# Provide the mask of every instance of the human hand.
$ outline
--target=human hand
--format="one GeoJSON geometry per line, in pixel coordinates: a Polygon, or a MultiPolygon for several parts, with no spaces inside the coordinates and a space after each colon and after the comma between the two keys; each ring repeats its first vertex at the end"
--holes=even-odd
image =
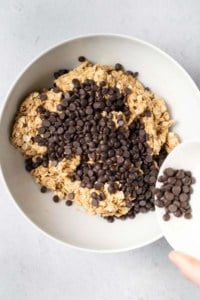
{"type": "Polygon", "coordinates": [[[197,259],[183,253],[176,251],[172,251],[169,253],[169,257],[171,261],[175,264],[185,277],[187,279],[199,285],[200,285],[200,260],[197,259]]]}

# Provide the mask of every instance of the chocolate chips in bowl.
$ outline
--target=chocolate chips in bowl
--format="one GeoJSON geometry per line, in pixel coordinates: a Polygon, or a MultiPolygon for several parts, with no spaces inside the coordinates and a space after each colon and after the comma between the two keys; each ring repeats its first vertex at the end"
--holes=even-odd
{"type": "Polygon", "coordinates": [[[156,183],[156,189],[154,190],[155,198],[155,204],[156,216],[164,237],[166,238],[169,243],[174,249],[188,254],[194,256],[199,257],[200,244],[198,240],[200,224],[200,201],[199,203],[200,196],[199,192],[200,156],[200,142],[197,140],[182,142],[168,155],[160,169],[158,179],[156,183]]]}
{"type": "Polygon", "coordinates": [[[155,204],[157,207],[164,208],[165,212],[163,215],[163,221],[169,221],[171,216],[179,217],[183,216],[187,219],[192,219],[192,209],[190,203],[191,194],[194,192],[192,186],[196,181],[191,172],[187,170],[170,168],[166,168],[163,173],[163,175],[159,176],[158,180],[161,184],[160,188],[155,188],[154,192],[156,200],[155,199],[155,204]]]}
{"type": "Polygon", "coordinates": [[[21,114],[17,115],[12,134],[12,142],[28,157],[25,161],[26,170],[32,174],[38,183],[42,185],[41,192],[45,193],[47,189],[54,191],[53,202],[59,202],[65,198],[66,206],[70,206],[75,202],[83,207],[90,213],[100,215],[111,223],[116,219],[124,220],[128,218],[133,219],[139,213],[146,213],[154,210],[154,189],[160,167],[168,152],[179,142],[174,132],[169,132],[171,122],[167,109],[163,100],[154,95],[149,89],[144,87],[137,79],[138,72],[125,71],[123,66],[117,62],[114,68],[109,66],[93,65],[82,56],[78,58],[81,65],[71,71],[64,69],[54,72],[55,80],[53,89],[43,91],[34,96],[34,107],[26,106],[31,100],[26,98],[22,105],[26,112],[26,120],[33,130],[27,133],[15,134],[20,122],[21,114]],[[31,135],[27,146],[24,134],[31,135]],[[162,130],[162,126],[167,126],[167,130],[162,130]],[[20,137],[24,144],[20,147],[21,143],[20,137]],[[36,116],[34,121],[32,115],[36,116]]]}

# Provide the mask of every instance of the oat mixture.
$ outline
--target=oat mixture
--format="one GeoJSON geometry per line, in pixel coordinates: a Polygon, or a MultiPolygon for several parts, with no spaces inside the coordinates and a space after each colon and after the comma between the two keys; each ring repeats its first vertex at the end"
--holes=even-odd
{"type": "Polygon", "coordinates": [[[74,202],[83,207],[92,214],[97,214],[112,222],[115,217],[123,219],[129,217],[133,219],[138,212],[146,212],[154,209],[153,191],[160,165],[166,156],[179,142],[177,135],[170,130],[173,122],[170,118],[165,102],[142,84],[137,78],[138,74],[123,69],[122,65],[118,64],[113,67],[106,65],[92,64],[83,57],[79,57],[80,65],[71,71],[61,70],[55,73],[54,87],[50,89],[45,89],[41,92],[33,92],[23,101],[16,115],[11,135],[11,142],[24,155],[26,169],[42,187],[40,192],[44,192],[48,189],[54,192],[54,202],[65,199],[68,206],[74,202]]]}

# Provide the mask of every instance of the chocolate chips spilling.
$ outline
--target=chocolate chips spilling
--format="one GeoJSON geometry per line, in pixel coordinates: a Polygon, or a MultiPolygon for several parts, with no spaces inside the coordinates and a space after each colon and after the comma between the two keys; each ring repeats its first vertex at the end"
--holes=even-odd
{"type": "Polygon", "coordinates": [[[164,170],[164,174],[157,179],[162,183],[161,187],[159,189],[155,189],[154,193],[156,198],[155,203],[156,206],[161,207],[165,209],[165,213],[162,218],[166,221],[170,220],[170,215],[174,215],[175,217],[179,217],[183,216],[187,219],[191,219],[192,217],[190,202],[190,196],[193,191],[191,186],[195,183],[195,179],[192,175],[190,171],[186,171],[181,169],[168,168],[164,170]]]}
{"type": "MultiPolygon", "coordinates": [[[[107,87],[103,80],[98,86],[94,81],[89,79],[82,83],[76,77],[72,82],[74,86],[73,90],[63,94],[60,104],[57,105],[57,112],[52,112],[45,110],[41,105],[37,108],[42,120],[42,126],[39,128],[34,140],[38,145],[47,147],[47,152],[44,156],[40,157],[34,163],[30,158],[26,162],[26,168],[28,172],[41,165],[46,168],[51,160],[55,166],[64,158],[71,159],[76,155],[81,156],[81,161],[71,178],[72,181],[77,180],[81,182],[81,187],[94,188],[97,192],[91,194],[91,205],[98,206],[100,201],[105,201],[105,196],[102,189],[107,182],[109,194],[114,194],[118,191],[123,191],[126,199],[127,205],[130,210],[126,215],[119,218],[123,220],[128,217],[134,218],[136,214],[140,212],[145,213],[154,209],[154,202],[153,191],[157,177],[159,167],[166,156],[166,151],[162,150],[158,156],[153,156],[152,151],[147,142],[148,137],[145,131],[143,123],[138,119],[133,121],[128,128],[124,126],[123,117],[118,119],[118,128],[112,118],[112,112],[122,112],[128,122],[130,116],[130,112],[126,104],[127,95],[132,91],[126,88],[122,94],[117,87],[107,87]]],[[[68,198],[65,205],[72,205],[72,199],[68,198]]],[[[115,65],[116,70],[120,70],[124,68],[119,64],[115,65]]],[[[114,216],[105,218],[110,222],[114,221],[114,216]]],[[[57,203],[60,199],[54,196],[53,200],[57,203]]],[[[58,71],[64,74],[67,70],[58,71]]]]}

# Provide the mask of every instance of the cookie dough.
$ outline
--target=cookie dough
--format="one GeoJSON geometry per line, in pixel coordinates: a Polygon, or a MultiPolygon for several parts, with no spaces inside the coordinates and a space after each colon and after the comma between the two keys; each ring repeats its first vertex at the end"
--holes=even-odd
{"type": "MultiPolygon", "coordinates": [[[[49,112],[62,113],[57,109],[64,97],[74,89],[74,80],[78,80],[82,84],[88,80],[92,80],[99,86],[103,82],[105,88],[116,88],[122,93],[127,93],[125,104],[129,113],[128,119],[123,111],[102,111],[101,115],[105,118],[109,116],[112,120],[116,129],[120,127],[129,128],[135,120],[139,120],[144,127],[146,133],[148,146],[152,151],[151,155],[152,159],[160,154],[164,150],[170,152],[179,142],[177,135],[170,130],[173,123],[170,117],[164,100],[157,96],[151,91],[145,88],[139,80],[131,74],[123,70],[117,70],[113,67],[105,65],[93,64],[86,60],[77,67],[69,72],[58,77],[55,81],[56,89],[45,90],[40,93],[36,92],[31,93],[22,103],[16,115],[11,135],[11,142],[25,157],[32,160],[33,164],[40,160],[41,156],[47,155],[47,146],[39,144],[36,137],[42,126],[41,110],[43,109],[49,112]]],[[[137,206],[136,202],[138,195],[133,196],[128,198],[123,188],[114,192],[109,192],[109,185],[106,181],[99,191],[105,195],[103,201],[98,201],[97,205],[94,205],[95,201],[91,201],[91,194],[98,192],[94,187],[90,188],[86,186],[83,187],[80,180],[72,180],[73,175],[79,166],[81,161],[81,155],[76,154],[69,159],[66,157],[59,161],[50,160],[46,161],[45,166],[39,164],[30,171],[36,182],[44,186],[53,191],[61,199],[67,199],[67,195],[72,192],[75,194],[73,201],[82,206],[91,214],[97,214],[104,217],[113,216],[121,217],[128,214],[131,209],[135,205],[137,213],[137,206]]],[[[158,170],[159,167],[155,159],[153,163],[158,170]]],[[[92,154],[88,162],[93,163],[92,154]]],[[[142,176],[143,171],[138,167],[142,176]]],[[[136,191],[140,188],[137,184],[136,191]]],[[[140,194],[140,202],[143,201],[140,194]]],[[[149,208],[152,207],[153,199],[149,208]]],[[[129,166],[133,167],[134,163],[129,166]]]]}

